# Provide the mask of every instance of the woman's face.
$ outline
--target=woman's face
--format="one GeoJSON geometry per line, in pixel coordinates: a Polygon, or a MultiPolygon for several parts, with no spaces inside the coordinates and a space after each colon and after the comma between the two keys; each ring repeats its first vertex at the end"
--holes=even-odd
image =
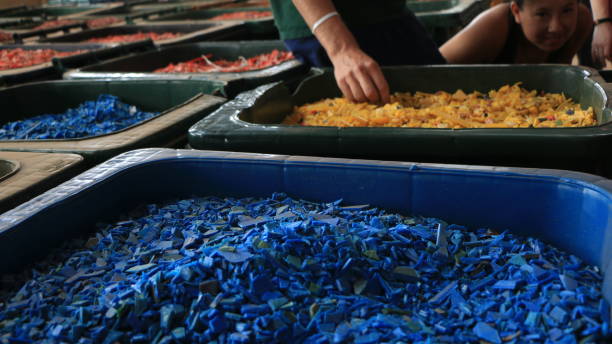
{"type": "Polygon", "coordinates": [[[578,13],[578,4],[576,0],[525,0],[521,9],[514,1],[510,6],[516,22],[521,25],[525,37],[533,44],[540,49],[549,52],[557,50],[563,46],[573,34],[576,28],[578,13]]]}

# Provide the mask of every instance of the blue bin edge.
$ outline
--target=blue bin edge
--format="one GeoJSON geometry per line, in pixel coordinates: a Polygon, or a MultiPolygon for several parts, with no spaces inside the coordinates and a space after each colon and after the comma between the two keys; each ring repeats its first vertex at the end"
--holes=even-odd
{"type": "Polygon", "coordinates": [[[369,204],[402,213],[435,217],[471,227],[488,227],[500,230],[510,229],[514,233],[536,237],[567,251],[599,267],[604,277],[602,293],[612,304],[612,180],[584,173],[556,170],[376,161],[228,152],[162,149],[152,148],[127,152],[97,166],[0,216],[0,273],[18,269],[87,226],[93,227],[92,221],[113,215],[141,203],[205,194],[231,197],[268,196],[273,192],[284,192],[291,196],[316,201],[330,201],[342,198],[346,204],[369,204]]]}

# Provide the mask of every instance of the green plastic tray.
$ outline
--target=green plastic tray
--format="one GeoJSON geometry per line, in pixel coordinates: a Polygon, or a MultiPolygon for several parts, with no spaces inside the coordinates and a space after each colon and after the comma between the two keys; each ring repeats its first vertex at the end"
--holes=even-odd
{"type": "Polygon", "coordinates": [[[135,106],[144,111],[162,112],[157,116],[141,123],[110,134],[77,139],[49,140],[0,140],[0,150],[9,151],[67,153],[74,153],[84,156],[89,166],[103,161],[117,154],[133,149],[145,147],[174,147],[184,145],[188,128],[224,103],[226,99],[211,95],[219,92],[224,85],[212,81],[172,80],[86,80],[72,81],[50,81],[17,86],[0,90],[0,103],[4,105],[2,124],[46,113],[61,113],[86,101],[95,99],[102,93],[116,95],[124,102],[135,106]]]}
{"type": "Polygon", "coordinates": [[[42,153],[20,152],[6,152],[0,151],[0,213],[3,213],[29,200],[55,186],[71,178],[84,170],[81,168],[83,157],[73,154],[58,154],[42,153]]]}
{"type": "Polygon", "coordinates": [[[164,67],[171,63],[187,61],[205,54],[213,53],[213,58],[236,60],[241,56],[246,58],[275,50],[287,50],[281,41],[248,41],[246,42],[211,42],[187,44],[157,49],[156,50],[123,57],[84,67],[64,74],[64,79],[93,79],[97,78],[112,79],[191,79],[214,80],[223,82],[225,95],[232,98],[238,93],[249,90],[266,83],[304,77],[309,69],[295,59],[266,69],[246,72],[232,73],[152,73],[156,69],[164,67]]]}
{"type": "Polygon", "coordinates": [[[611,88],[594,70],[558,65],[520,65],[512,66],[493,65],[489,66],[462,66],[392,67],[384,69],[392,91],[454,91],[460,88],[467,92],[476,90],[484,92],[508,84],[523,82],[523,87],[551,92],[562,92],[585,106],[593,106],[600,126],[580,128],[461,129],[391,128],[353,128],[289,126],[279,124],[294,106],[340,95],[332,72],[328,71],[305,80],[292,95],[284,84],[267,85],[243,94],[191,128],[189,132],[189,143],[192,148],[206,149],[391,160],[570,169],[612,176],[612,160],[609,155],[612,144],[612,118],[609,96],[611,88]]]}
{"type": "MultiPolygon", "coordinates": [[[[176,38],[158,41],[154,43],[161,46],[210,40],[221,40],[244,34],[244,29],[240,23],[170,23],[160,23],[141,25],[132,25],[114,26],[88,30],[80,32],[64,35],[59,37],[44,39],[39,42],[48,43],[83,43],[87,40],[93,38],[103,37],[111,35],[134,34],[140,32],[149,32],[162,33],[167,32],[182,33],[182,36],[176,38]]],[[[100,43],[107,45],[116,45],[119,43],[100,43]]]]}

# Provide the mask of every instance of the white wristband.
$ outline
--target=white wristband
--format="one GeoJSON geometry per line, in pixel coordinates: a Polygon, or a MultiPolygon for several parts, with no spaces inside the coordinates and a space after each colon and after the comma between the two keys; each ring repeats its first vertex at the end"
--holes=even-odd
{"type": "Polygon", "coordinates": [[[322,24],[329,19],[340,14],[338,14],[338,12],[333,11],[335,12],[331,12],[323,16],[315,22],[312,26],[311,32],[314,34],[316,29],[322,24]]]}

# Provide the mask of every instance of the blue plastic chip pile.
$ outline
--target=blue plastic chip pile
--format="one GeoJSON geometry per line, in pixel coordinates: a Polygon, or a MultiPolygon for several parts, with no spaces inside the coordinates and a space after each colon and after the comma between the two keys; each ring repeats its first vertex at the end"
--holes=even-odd
{"type": "Polygon", "coordinates": [[[29,140],[52,139],[64,139],[81,138],[112,133],[142,122],[156,116],[158,113],[144,112],[133,106],[121,102],[118,97],[106,94],[101,94],[96,101],[87,101],[75,108],[69,109],[63,114],[45,114],[7,123],[0,127],[0,140],[29,140]]]}
{"type": "Polygon", "coordinates": [[[600,287],[602,280],[597,268],[586,266],[577,258],[535,240],[518,238],[507,232],[499,234],[486,229],[472,230],[431,218],[410,218],[363,205],[355,206],[294,200],[281,193],[266,199],[197,198],[139,207],[114,224],[100,224],[91,237],[73,240],[21,276],[2,276],[0,294],[0,343],[50,342],[97,343],[396,343],[520,343],[524,342],[581,343],[604,341],[610,336],[609,305],[602,297],[600,287]]]}

